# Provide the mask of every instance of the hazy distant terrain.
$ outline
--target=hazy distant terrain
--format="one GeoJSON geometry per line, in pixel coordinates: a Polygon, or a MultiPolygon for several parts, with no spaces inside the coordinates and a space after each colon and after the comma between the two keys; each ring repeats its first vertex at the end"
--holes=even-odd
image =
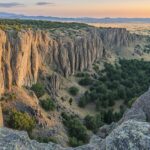
{"type": "Polygon", "coordinates": [[[57,22],[72,22],[85,23],[96,26],[97,27],[105,27],[120,28],[124,28],[128,29],[131,33],[135,33],[145,35],[149,35],[150,33],[150,18],[91,18],[87,17],[75,18],[65,18],[61,17],[43,16],[28,16],[20,14],[16,14],[10,13],[0,12],[0,18],[3,19],[16,19],[33,20],[39,20],[57,22]]]}
{"type": "Polygon", "coordinates": [[[68,18],[70,17],[62,17],[46,16],[28,16],[20,14],[8,13],[4,12],[0,12],[0,18],[11,19],[23,19],[40,20],[50,21],[67,22],[72,22],[89,23],[150,23],[150,18],[111,18],[107,17],[105,18],[97,18],[83,17],[71,18],[73,17],[68,18]]]}
{"type": "Polygon", "coordinates": [[[89,24],[97,27],[105,27],[120,28],[125,28],[131,32],[131,33],[135,33],[145,35],[150,35],[150,23],[91,23],[89,24]]]}

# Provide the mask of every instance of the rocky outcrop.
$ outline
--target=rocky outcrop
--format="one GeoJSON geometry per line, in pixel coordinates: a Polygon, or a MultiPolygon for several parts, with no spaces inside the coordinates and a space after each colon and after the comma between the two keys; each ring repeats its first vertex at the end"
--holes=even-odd
{"type": "Polygon", "coordinates": [[[146,92],[136,100],[136,102],[132,105],[131,109],[127,110],[123,116],[123,117],[120,121],[119,123],[125,122],[125,121],[133,119],[131,120],[133,120],[146,122],[144,121],[150,121],[150,89],[146,92]]]}
{"type": "Polygon", "coordinates": [[[105,138],[112,132],[112,130],[116,128],[117,127],[117,123],[113,123],[115,122],[111,123],[112,124],[108,125],[107,124],[101,127],[97,133],[98,136],[104,139],[105,138]]]}
{"type": "Polygon", "coordinates": [[[59,145],[52,143],[45,144],[43,143],[39,143],[33,140],[30,140],[27,134],[28,133],[16,131],[9,129],[5,128],[1,128],[0,131],[0,146],[1,150],[139,150],[143,149],[145,150],[149,150],[150,146],[150,124],[145,122],[140,122],[132,120],[130,120],[123,123],[113,131],[112,132],[111,134],[106,137],[106,139],[101,139],[101,138],[97,136],[93,136],[89,144],[76,148],[64,148],[59,145]]]}
{"type": "Polygon", "coordinates": [[[132,45],[130,44],[136,42],[136,40],[140,39],[140,37],[134,34],[131,35],[125,28],[104,28],[100,30],[100,34],[102,38],[102,40],[106,48],[111,48],[111,49],[115,48],[119,48],[124,46],[126,47],[132,45]]]}
{"type": "MultiPolygon", "coordinates": [[[[113,124],[110,128],[109,133],[107,136],[106,134],[102,137],[94,135],[91,139],[89,144],[80,147],[74,148],[64,148],[59,145],[51,143],[46,144],[35,142],[37,141],[31,140],[30,140],[26,132],[16,131],[10,129],[4,128],[0,128],[0,148],[3,150],[7,149],[8,150],[18,150],[16,149],[23,150],[143,150],[149,150],[150,148],[150,126],[149,122],[145,122],[149,120],[150,93],[150,89],[138,99],[133,105],[131,109],[126,112],[124,116],[118,124],[119,125],[113,124]],[[112,129],[113,126],[116,129],[112,129]]],[[[102,130],[100,131],[105,130],[106,126],[100,129],[102,130]]]]}
{"type": "Polygon", "coordinates": [[[60,90],[61,79],[60,75],[56,74],[52,74],[51,76],[47,77],[46,83],[45,83],[47,86],[47,90],[49,90],[49,92],[55,99],[55,96],[59,95],[58,94],[59,89],[60,90]]]}
{"type": "Polygon", "coordinates": [[[106,149],[111,150],[140,150],[144,149],[145,150],[149,150],[150,148],[150,124],[146,122],[139,122],[134,120],[130,120],[128,121],[123,123],[110,134],[106,139],[106,149]]]}
{"type": "Polygon", "coordinates": [[[107,52],[109,48],[117,47],[128,46],[135,40],[136,42],[136,37],[128,32],[124,29],[99,29],[90,27],[85,29],[77,30],[70,29],[53,33],[49,31],[39,30],[24,30],[18,31],[12,30],[6,31],[0,30],[0,89],[0,93],[3,93],[5,89],[11,89],[11,85],[24,86],[30,86],[35,83],[36,83],[39,77],[40,71],[42,72],[46,70],[48,72],[56,72],[66,77],[73,74],[79,70],[81,71],[86,68],[91,68],[93,63],[97,60],[99,60],[106,56],[107,52]]]}

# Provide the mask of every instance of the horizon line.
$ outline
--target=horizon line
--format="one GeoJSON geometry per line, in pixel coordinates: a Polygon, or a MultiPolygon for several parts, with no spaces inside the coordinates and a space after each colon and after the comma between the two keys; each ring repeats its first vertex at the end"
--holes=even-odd
{"type": "Polygon", "coordinates": [[[67,19],[71,18],[75,19],[76,18],[82,18],[80,19],[84,18],[97,19],[150,19],[150,17],[118,17],[120,16],[116,17],[107,17],[109,16],[105,17],[95,17],[85,16],[75,17],[69,16],[71,17],[62,16],[58,16],[44,15],[32,15],[20,13],[8,12],[0,12],[1,13],[10,14],[14,15],[18,15],[30,17],[48,17],[63,18],[69,18],[67,19]]]}

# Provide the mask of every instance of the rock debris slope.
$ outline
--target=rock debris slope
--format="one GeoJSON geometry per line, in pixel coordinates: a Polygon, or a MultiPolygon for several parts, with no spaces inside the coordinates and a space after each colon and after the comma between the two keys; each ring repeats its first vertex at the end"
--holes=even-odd
{"type": "Polygon", "coordinates": [[[60,146],[52,143],[44,144],[39,143],[35,141],[29,139],[28,135],[24,132],[15,131],[10,129],[5,128],[1,128],[0,131],[0,149],[3,150],[56,150],[150,150],[150,124],[144,119],[142,119],[145,113],[145,116],[149,117],[149,112],[150,94],[150,89],[149,91],[142,95],[133,105],[131,109],[127,111],[122,119],[118,124],[116,128],[105,138],[103,139],[98,136],[93,136],[89,144],[80,147],[74,148],[63,148],[60,146]],[[135,111],[135,109],[139,110],[139,112],[135,111]],[[132,114],[134,113],[135,115],[132,114]]]}

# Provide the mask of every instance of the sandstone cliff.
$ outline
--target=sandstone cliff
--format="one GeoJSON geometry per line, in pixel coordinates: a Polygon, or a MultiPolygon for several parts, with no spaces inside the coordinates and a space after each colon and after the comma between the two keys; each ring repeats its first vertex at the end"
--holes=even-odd
{"type": "Polygon", "coordinates": [[[39,78],[39,72],[45,72],[50,75],[54,71],[66,77],[74,73],[79,70],[81,71],[86,68],[90,69],[93,63],[97,60],[99,60],[106,56],[108,50],[118,47],[127,46],[137,41],[137,36],[131,34],[125,29],[99,29],[90,27],[83,30],[76,30],[70,29],[63,31],[63,30],[51,32],[47,30],[33,30],[29,29],[18,31],[12,30],[6,31],[0,30],[0,89],[0,93],[3,93],[5,89],[11,89],[11,85],[24,86],[30,86],[35,83],[36,83],[39,78]]]}

